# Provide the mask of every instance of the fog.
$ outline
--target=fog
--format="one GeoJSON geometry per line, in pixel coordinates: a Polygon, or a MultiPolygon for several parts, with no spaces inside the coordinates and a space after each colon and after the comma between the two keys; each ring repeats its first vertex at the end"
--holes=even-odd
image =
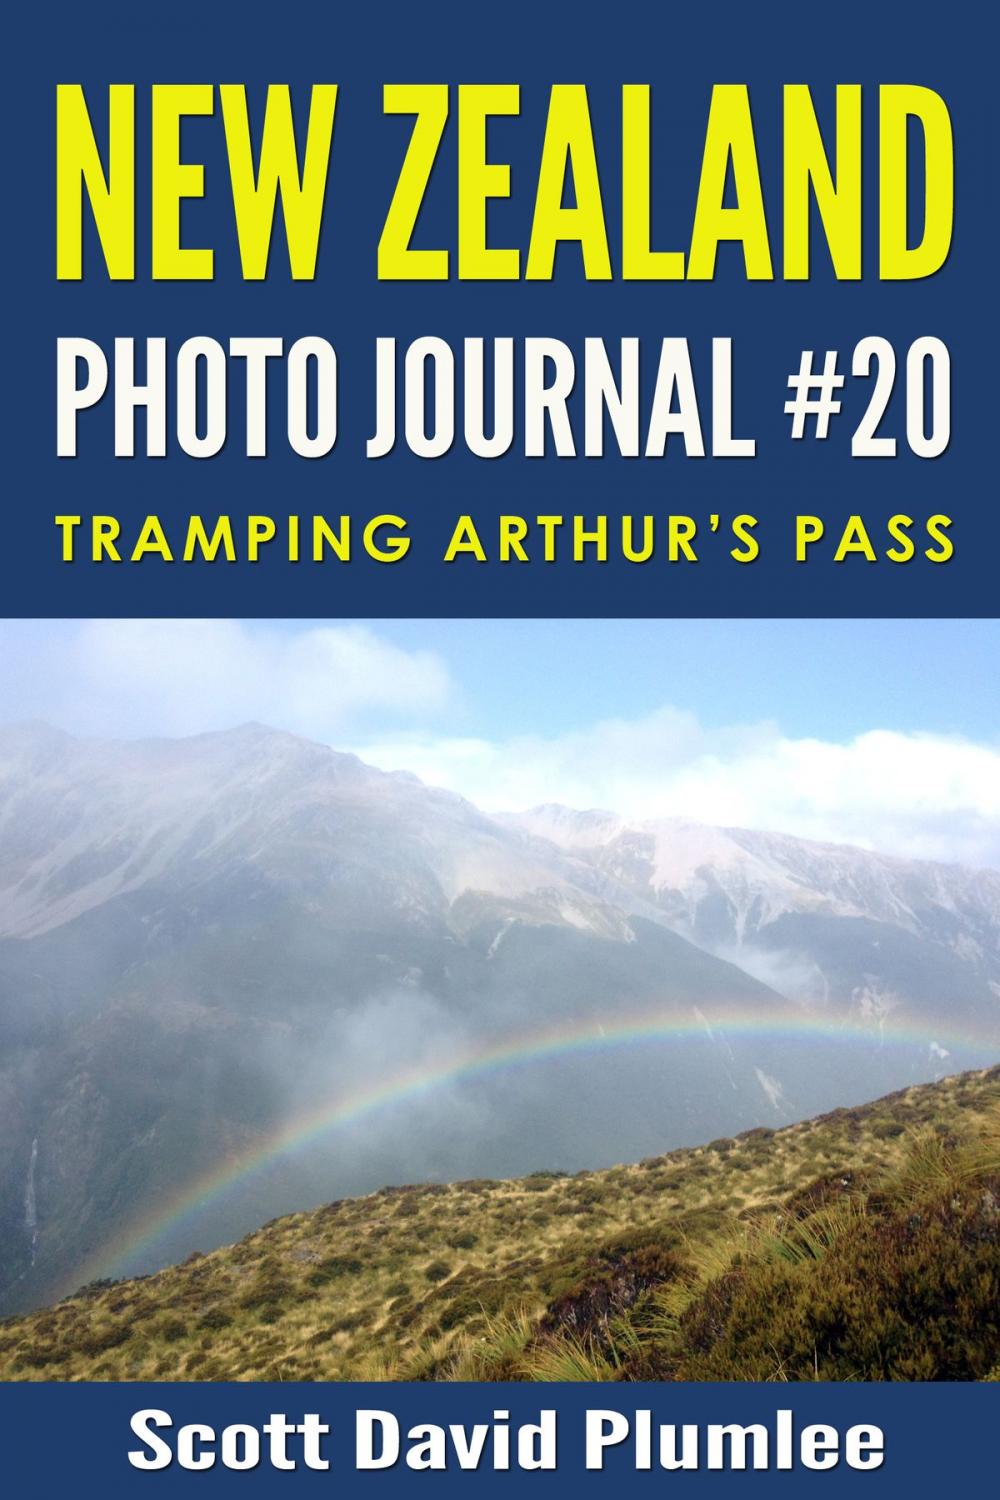
{"type": "Polygon", "coordinates": [[[0,735],[0,931],[0,1310],[48,1300],[96,1276],[148,1270],[238,1237],[277,1216],[393,1184],[601,1168],[868,1099],[948,1070],[995,1061],[1000,953],[1000,877],[993,873],[877,861],[860,852],[714,834],[676,891],[662,892],[649,833],[610,823],[611,843],[565,849],[422,785],[284,734],[253,726],[228,734],[177,741],[90,743],[36,728],[0,735]],[[743,929],[737,914],[761,923],[754,940],[714,952],[681,933],[743,929]]]}

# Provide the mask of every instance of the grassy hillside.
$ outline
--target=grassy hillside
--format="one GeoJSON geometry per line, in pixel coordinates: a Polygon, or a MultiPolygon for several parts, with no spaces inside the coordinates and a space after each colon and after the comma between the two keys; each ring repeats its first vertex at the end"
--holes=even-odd
{"type": "Polygon", "coordinates": [[[699,1379],[996,1378],[1000,1373],[1000,1067],[923,1086],[774,1132],[762,1129],[630,1165],[568,1177],[541,1172],[520,1180],[395,1187],[275,1221],[239,1243],[143,1279],[93,1285],[49,1310],[0,1323],[0,1377],[7,1379],[275,1379],[424,1378],[699,1379]]]}

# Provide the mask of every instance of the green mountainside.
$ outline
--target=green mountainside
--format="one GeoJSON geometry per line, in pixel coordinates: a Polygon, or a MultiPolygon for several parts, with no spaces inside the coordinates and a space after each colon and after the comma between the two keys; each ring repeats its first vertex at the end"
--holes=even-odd
{"type": "Polygon", "coordinates": [[[144,1278],[93,1284],[50,1309],[0,1322],[0,1376],[6,1379],[758,1379],[1000,1379],[1000,1067],[959,1075],[775,1131],[761,1129],[609,1170],[391,1188],[279,1219],[237,1243],[144,1278]]]}

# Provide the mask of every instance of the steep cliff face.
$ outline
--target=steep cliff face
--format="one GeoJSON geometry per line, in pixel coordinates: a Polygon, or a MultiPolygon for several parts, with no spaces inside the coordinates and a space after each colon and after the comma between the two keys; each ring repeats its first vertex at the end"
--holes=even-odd
{"type": "Polygon", "coordinates": [[[596,1166],[760,1124],[774,1125],[963,1065],[989,1061],[999,1028],[1000,876],[904,862],[757,833],[672,824],[629,827],[610,816],[544,808],[518,819],[489,817],[457,797],[261,725],[179,741],[93,742],[29,725],[0,734],[0,1306],[23,1307],[65,1289],[114,1242],[136,1243],[131,1227],[226,1161],[250,1159],[298,1120],[335,1114],[337,1102],[382,1090],[386,1098],[308,1133],[297,1149],[212,1198],[200,1213],[131,1249],[125,1269],[141,1270],[234,1236],[276,1213],[392,1181],[596,1166]]]}

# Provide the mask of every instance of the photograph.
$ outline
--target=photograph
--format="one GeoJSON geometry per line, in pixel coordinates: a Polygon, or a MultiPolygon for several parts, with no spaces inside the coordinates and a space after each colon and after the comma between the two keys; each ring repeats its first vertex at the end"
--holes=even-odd
{"type": "Polygon", "coordinates": [[[1000,754],[996,705],[1000,623],[986,620],[51,620],[0,623],[0,1371],[7,1382],[252,1381],[984,1381],[1000,1379],[1000,754]]]}

